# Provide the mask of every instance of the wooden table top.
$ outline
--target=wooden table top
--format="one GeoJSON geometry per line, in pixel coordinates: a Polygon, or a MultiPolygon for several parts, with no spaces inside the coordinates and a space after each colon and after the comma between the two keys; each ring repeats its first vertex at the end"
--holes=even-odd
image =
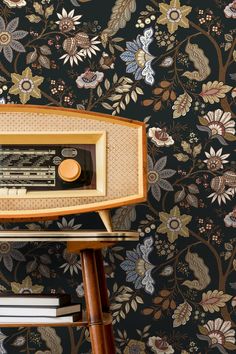
{"type": "Polygon", "coordinates": [[[135,231],[119,231],[121,230],[111,232],[100,230],[79,230],[75,231],[71,230],[61,230],[57,231],[49,230],[32,231],[26,230],[0,230],[0,241],[26,241],[33,242],[31,241],[52,242],[74,241],[79,242],[109,242],[132,241],[137,241],[139,238],[139,233],[135,231]]]}

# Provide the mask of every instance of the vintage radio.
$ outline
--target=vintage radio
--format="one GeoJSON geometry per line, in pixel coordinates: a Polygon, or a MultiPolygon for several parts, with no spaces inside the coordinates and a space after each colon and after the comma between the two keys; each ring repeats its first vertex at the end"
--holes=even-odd
{"type": "Polygon", "coordinates": [[[69,109],[22,105],[0,105],[0,219],[54,216],[91,211],[99,211],[123,205],[131,204],[145,200],[146,194],[146,150],[145,125],[141,122],[90,112],[69,109]]]}

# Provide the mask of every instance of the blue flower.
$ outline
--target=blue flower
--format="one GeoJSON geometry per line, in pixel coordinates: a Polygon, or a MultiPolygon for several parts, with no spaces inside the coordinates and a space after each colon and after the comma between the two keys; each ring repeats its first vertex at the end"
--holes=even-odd
{"type": "Polygon", "coordinates": [[[135,250],[126,252],[127,259],[121,263],[121,268],[127,272],[126,280],[129,282],[133,282],[136,289],[144,288],[148,293],[152,294],[154,291],[154,281],[151,275],[151,271],[155,267],[149,262],[148,257],[153,248],[152,246],[153,242],[152,238],[150,237],[145,240],[143,245],[138,245],[135,250]]]}
{"type": "Polygon", "coordinates": [[[143,36],[139,35],[137,37],[133,42],[126,42],[126,50],[120,56],[122,60],[126,63],[126,73],[133,73],[136,80],[144,79],[146,83],[152,85],[154,82],[154,78],[153,76],[155,73],[151,67],[151,63],[154,58],[149,52],[148,48],[153,39],[152,37],[153,33],[153,28],[145,29],[143,36]]]}

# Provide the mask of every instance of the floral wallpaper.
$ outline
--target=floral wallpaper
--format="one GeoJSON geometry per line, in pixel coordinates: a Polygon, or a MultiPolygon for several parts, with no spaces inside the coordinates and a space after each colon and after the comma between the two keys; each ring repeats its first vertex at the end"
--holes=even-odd
{"type": "MultiPolygon", "coordinates": [[[[236,209],[235,196],[236,188],[235,99],[236,61],[235,38],[236,1],[218,0],[195,1],[191,0],[144,1],[128,0],[99,1],[95,0],[37,0],[1,0],[0,6],[0,104],[16,103],[71,107],[77,109],[97,111],[144,121],[147,129],[148,151],[148,202],[139,205],[119,208],[113,211],[113,226],[118,229],[138,229],[140,236],[139,243],[119,244],[104,252],[118,354],[146,354],[235,353],[236,301],[236,287],[235,276],[236,266],[235,247],[236,209]]],[[[46,243],[0,242],[0,292],[43,293],[70,292],[74,301],[83,301],[83,286],[81,279],[79,255],[67,253],[64,244],[46,243]]],[[[12,354],[20,352],[30,354],[91,353],[88,332],[80,328],[21,328],[15,329],[0,328],[0,352],[12,354]]],[[[102,227],[100,220],[94,215],[78,215],[40,223],[2,224],[1,229],[76,229],[90,227],[102,227]]]]}

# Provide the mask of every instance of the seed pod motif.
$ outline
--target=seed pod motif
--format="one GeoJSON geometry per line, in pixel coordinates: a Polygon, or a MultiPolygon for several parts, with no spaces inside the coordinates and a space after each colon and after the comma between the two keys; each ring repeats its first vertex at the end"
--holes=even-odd
{"type": "Polygon", "coordinates": [[[210,183],[212,189],[216,192],[220,194],[224,192],[225,188],[225,180],[224,176],[216,176],[218,177],[214,177],[211,181],[211,185],[210,183]]]}
{"type": "Polygon", "coordinates": [[[90,40],[88,34],[84,32],[80,32],[75,35],[75,39],[78,47],[79,46],[81,48],[85,49],[89,48],[91,43],[90,44],[90,40]]]}
{"type": "Polygon", "coordinates": [[[77,46],[76,41],[74,37],[69,37],[71,38],[66,38],[63,43],[63,48],[67,53],[71,55],[75,54],[77,50],[77,46]]]}
{"type": "Polygon", "coordinates": [[[225,183],[226,185],[230,187],[236,187],[236,173],[232,171],[227,171],[224,173],[225,183]]]}

